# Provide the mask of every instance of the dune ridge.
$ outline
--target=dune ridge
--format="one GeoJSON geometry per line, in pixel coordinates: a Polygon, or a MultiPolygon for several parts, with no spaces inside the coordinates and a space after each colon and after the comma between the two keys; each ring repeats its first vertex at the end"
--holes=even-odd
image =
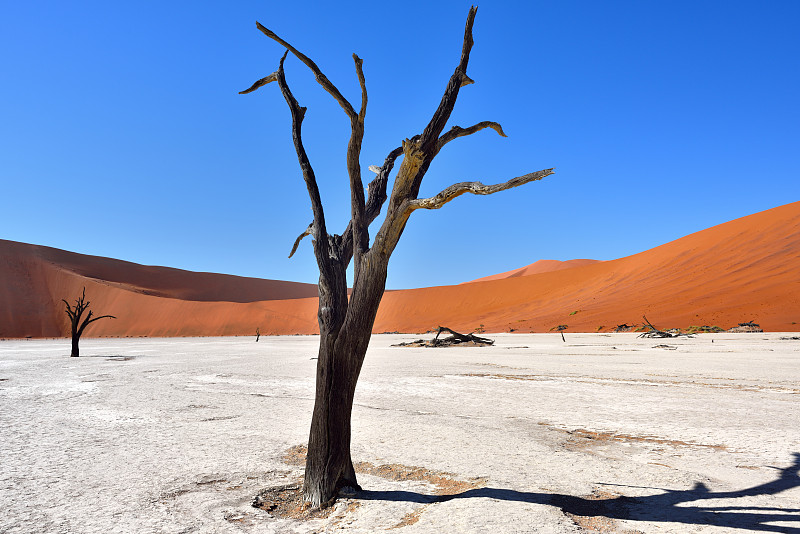
{"type": "Polygon", "coordinates": [[[516,269],[497,274],[479,278],[464,283],[480,282],[538,274],[572,268],[599,262],[602,260],[586,259],[576,259],[563,261],[542,259],[537,261],[532,264],[516,269]]]}
{"type": "MultiPolygon", "coordinates": [[[[558,325],[567,325],[567,331],[608,331],[619,323],[638,324],[643,314],[661,328],[712,325],[728,328],[744,321],[755,321],[769,331],[800,331],[800,277],[796,276],[800,259],[800,202],[795,202],[715,226],[634,255],[610,261],[574,260],[556,264],[544,262],[464,284],[386,292],[373,331],[423,332],[441,325],[463,330],[546,332],[558,325]],[[533,272],[549,264],[569,267],[533,272]]],[[[97,313],[117,315],[118,319],[98,321],[87,330],[86,336],[190,336],[251,335],[258,327],[262,334],[317,334],[315,285],[183,271],[164,267],[149,267],[112,259],[89,256],[39,246],[0,240],[0,337],[60,337],[68,330],[61,298],[75,298],[84,286],[97,313]]]]}
{"type": "Polygon", "coordinates": [[[800,278],[796,275],[800,262],[800,201],[723,223],[632,256],[534,275],[454,286],[409,290],[387,294],[376,321],[376,330],[391,327],[399,331],[423,330],[431,327],[423,322],[437,317],[440,323],[467,330],[483,327],[488,331],[546,332],[558,325],[568,325],[568,330],[588,332],[606,331],[618,324],[641,324],[643,313],[659,327],[687,327],[693,325],[717,325],[726,328],[751,319],[771,331],[800,331],[800,278]]]}

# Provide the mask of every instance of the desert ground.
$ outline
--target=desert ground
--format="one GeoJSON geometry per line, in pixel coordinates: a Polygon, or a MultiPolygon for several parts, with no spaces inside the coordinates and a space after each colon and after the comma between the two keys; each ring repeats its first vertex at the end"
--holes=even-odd
{"type": "Polygon", "coordinates": [[[420,336],[379,334],[373,338],[357,390],[353,418],[352,452],[363,491],[341,497],[326,517],[307,519],[280,518],[251,504],[263,490],[296,483],[302,476],[302,458],[312,409],[317,336],[248,337],[147,339],[83,339],[81,358],[69,358],[68,339],[0,341],[0,531],[4,533],[377,532],[703,532],[800,532],[800,342],[786,334],[702,334],[692,338],[642,339],[633,334],[567,334],[565,343],[558,334],[498,334],[495,346],[434,349],[391,346],[420,336]]]}

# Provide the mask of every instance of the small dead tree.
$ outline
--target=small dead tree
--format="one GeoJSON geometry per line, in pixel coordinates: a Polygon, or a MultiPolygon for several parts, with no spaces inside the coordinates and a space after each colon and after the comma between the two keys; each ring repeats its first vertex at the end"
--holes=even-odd
{"type": "Polygon", "coordinates": [[[357,110],[322,72],[315,62],[272,31],[257,23],[259,30],[286,49],[275,72],[259,80],[241,94],[248,93],[276,81],[291,113],[293,141],[311,203],[313,220],[295,242],[290,257],[305,236],[311,235],[316,259],[320,271],[318,316],[320,339],[316,377],[315,402],[310,430],[303,491],[305,500],[316,506],[332,502],[339,488],[348,486],[359,489],[350,453],[351,415],[355,389],[386,282],[388,263],[412,213],[420,209],[437,209],[462,194],[488,195],[541,179],[553,173],[553,169],[546,169],[516,177],[504,183],[485,185],[479,182],[458,182],[430,198],[418,198],[422,181],[434,157],[451,141],[490,128],[505,138],[502,127],[496,122],[484,121],[465,128],[455,126],[443,133],[461,88],[474,82],[466,73],[473,42],[472,30],[477,8],[471,7],[467,19],[460,60],[432,117],[421,133],[403,141],[400,146],[389,152],[382,165],[368,167],[377,176],[368,184],[366,198],[362,178],[360,159],[367,103],[367,90],[361,59],[353,53],[356,74],[361,88],[361,105],[357,110]],[[328,232],[316,176],[305,150],[301,129],[307,108],[299,106],[285,79],[284,62],[290,52],[313,72],[317,81],[341,107],[350,123],[351,133],[346,153],[346,160],[351,196],[351,220],[341,235],[328,232]],[[369,226],[380,215],[383,204],[387,203],[385,217],[370,246],[369,226]],[[348,300],[346,269],[352,259],[354,264],[354,277],[351,295],[348,300]],[[395,163],[402,155],[402,161],[387,199],[387,183],[395,163]]]}
{"type": "Polygon", "coordinates": [[[71,357],[79,357],[79,340],[86,327],[91,323],[104,318],[117,318],[108,314],[92,318],[93,312],[89,310],[90,302],[85,300],[85,287],[84,287],[80,298],[77,299],[73,308],[65,299],[62,299],[66,307],[65,311],[70,319],[71,325],[71,334],[72,342],[71,357]],[[88,314],[82,319],[83,313],[88,310],[88,314]]]}

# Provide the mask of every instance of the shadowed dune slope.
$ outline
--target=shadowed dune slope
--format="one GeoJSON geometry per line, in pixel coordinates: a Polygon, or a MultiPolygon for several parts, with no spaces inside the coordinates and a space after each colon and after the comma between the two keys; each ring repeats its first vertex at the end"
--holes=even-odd
{"type": "MultiPolygon", "coordinates": [[[[374,328],[378,331],[422,332],[440,325],[468,331],[483,325],[487,331],[545,331],[564,323],[570,331],[606,331],[621,323],[639,324],[643,313],[660,328],[717,325],[726,328],[751,319],[771,331],[799,331],[800,325],[800,201],[703,230],[639,254],[610,261],[538,262],[530,266],[466,284],[389,292],[384,296],[374,328]]],[[[84,286],[95,313],[116,315],[119,319],[98,321],[88,328],[86,336],[145,336],[252,335],[258,327],[262,334],[317,333],[316,302],[314,285],[191,272],[77,254],[44,247],[0,240],[0,337],[39,337],[64,336],[68,329],[61,298],[74,299],[84,286]]]]}
{"type": "MultiPolygon", "coordinates": [[[[42,246],[0,240],[0,337],[49,337],[65,335],[68,329],[62,298],[73,301],[85,286],[95,314],[113,314],[119,319],[98,321],[87,328],[86,335],[149,335],[156,336],[223,335],[255,332],[257,325],[266,334],[264,321],[273,315],[269,302],[285,299],[302,299],[318,295],[316,285],[188,271],[164,267],[146,266],[114,259],[79,254],[42,246]]],[[[280,324],[291,329],[296,322],[289,310],[281,310],[280,324]]]]}

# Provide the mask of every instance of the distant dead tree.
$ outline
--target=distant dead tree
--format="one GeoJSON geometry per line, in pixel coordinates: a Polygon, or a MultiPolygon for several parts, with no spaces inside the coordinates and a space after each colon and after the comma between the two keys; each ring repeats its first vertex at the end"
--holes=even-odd
{"type": "Polygon", "coordinates": [[[71,332],[72,342],[71,357],[79,357],[79,340],[85,329],[89,324],[103,318],[117,318],[108,314],[92,318],[93,312],[89,310],[90,302],[85,300],[85,286],[81,296],[76,301],[73,308],[67,300],[62,299],[66,307],[65,311],[71,322],[71,332]],[[88,310],[88,314],[82,319],[83,313],[88,310]]]}
{"type": "Polygon", "coordinates": [[[256,332],[256,342],[258,342],[260,337],[260,328],[257,327],[256,332]]]}
{"type": "Polygon", "coordinates": [[[456,183],[429,198],[418,198],[422,181],[435,156],[451,141],[490,128],[505,138],[502,127],[496,122],[484,121],[465,128],[454,126],[443,134],[461,88],[473,82],[466,73],[473,42],[472,30],[477,8],[471,7],[467,19],[460,60],[447,85],[440,103],[422,133],[405,140],[386,157],[382,165],[368,167],[376,175],[368,185],[366,199],[360,160],[367,103],[367,90],[361,59],[353,53],[355,70],[361,89],[360,109],[356,110],[313,61],[272,31],[257,23],[259,30],[286,49],[275,72],[257,81],[241,95],[276,81],[291,113],[294,146],[310,198],[313,220],[297,239],[289,256],[293,255],[302,239],[310,234],[320,273],[318,315],[320,338],[316,376],[315,404],[312,417],[303,490],[305,500],[316,507],[333,501],[339,488],[350,486],[359,490],[350,452],[352,408],[356,384],[365,357],[377,311],[385,289],[388,263],[412,213],[420,209],[437,209],[462,194],[488,195],[541,179],[553,173],[551,168],[519,176],[503,183],[488,185],[478,182],[456,183]],[[308,67],[324,90],[330,94],[343,110],[352,127],[346,155],[351,200],[351,220],[341,235],[329,233],[316,177],[302,140],[301,127],[306,111],[295,99],[285,79],[284,62],[290,52],[308,67]],[[378,216],[387,200],[387,183],[396,161],[402,155],[402,162],[395,177],[383,221],[370,246],[369,226],[378,216]],[[354,280],[349,300],[346,271],[352,258],[354,265],[354,280]]]}

